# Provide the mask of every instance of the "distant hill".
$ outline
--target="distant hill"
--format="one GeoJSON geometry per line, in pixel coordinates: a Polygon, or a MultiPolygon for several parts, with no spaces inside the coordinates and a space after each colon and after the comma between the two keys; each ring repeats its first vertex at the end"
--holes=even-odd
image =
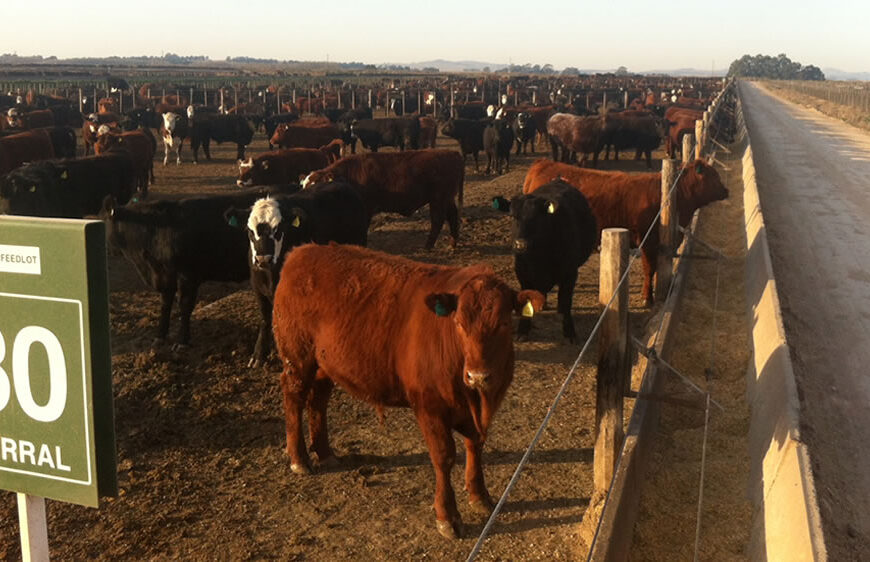
{"type": "Polygon", "coordinates": [[[834,68],[827,67],[823,69],[826,79],[831,80],[847,80],[870,81],[870,72],[852,72],[844,71],[834,68]]]}

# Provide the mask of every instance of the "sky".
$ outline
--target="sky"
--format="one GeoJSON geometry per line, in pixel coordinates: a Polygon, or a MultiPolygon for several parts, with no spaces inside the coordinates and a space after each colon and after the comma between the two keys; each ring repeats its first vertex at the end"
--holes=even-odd
{"type": "Polygon", "coordinates": [[[69,57],[158,55],[168,52],[184,55],[205,55],[218,61],[230,56],[301,60],[379,63],[410,63],[436,59],[473,60],[498,64],[552,64],[557,70],[566,66],[605,70],[625,66],[631,71],[685,68],[722,69],[744,54],[787,54],[792,61],[854,72],[870,70],[870,34],[865,31],[870,15],[870,2],[733,0],[710,3],[626,0],[607,2],[503,0],[499,2],[441,0],[434,2],[392,2],[381,0],[266,1],[262,0],[178,2],[162,5],[123,1],[93,4],[56,0],[42,0],[33,4],[26,1],[4,2],[2,20],[19,22],[0,33],[0,53],[69,57]],[[37,10],[47,17],[35,17],[37,10]]]}

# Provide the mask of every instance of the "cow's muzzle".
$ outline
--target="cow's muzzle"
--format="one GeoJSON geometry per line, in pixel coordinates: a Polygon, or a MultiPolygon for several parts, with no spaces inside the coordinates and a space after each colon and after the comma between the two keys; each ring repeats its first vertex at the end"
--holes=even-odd
{"type": "Polygon", "coordinates": [[[251,186],[253,182],[252,180],[246,180],[244,181],[240,179],[239,178],[236,182],[237,186],[241,188],[251,186]]]}
{"type": "Polygon", "coordinates": [[[514,252],[519,253],[525,253],[528,249],[528,242],[524,239],[516,239],[513,244],[513,248],[514,252]]]}
{"type": "Polygon", "coordinates": [[[256,255],[254,258],[254,263],[258,268],[265,269],[269,268],[272,261],[273,255],[256,255]]]}
{"type": "Polygon", "coordinates": [[[487,385],[488,374],[486,373],[470,371],[466,371],[465,376],[465,384],[469,387],[475,389],[485,389],[487,385]]]}

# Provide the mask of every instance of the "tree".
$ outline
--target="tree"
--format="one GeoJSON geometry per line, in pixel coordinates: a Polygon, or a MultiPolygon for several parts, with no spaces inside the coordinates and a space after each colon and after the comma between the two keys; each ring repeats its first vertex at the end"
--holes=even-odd
{"type": "Polygon", "coordinates": [[[787,80],[825,80],[824,75],[819,68],[812,65],[804,67],[799,63],[791,60],[784,52],[774,57],[759,54],[753,57],[747,54],[731,63],[728,73],[729,77],[742,77],[765,78],[787,80]]]}
{"type": "Polygon", "coordinates": [[[620,76],[624,76],[628,75],[628,71],[626,67],[625,66],[621,66],[615,71],[615,75],[620,76]]]}
{"type": "Polygon", "coordinates": [[[565,67],[561,73],[564,76],[579,75],[580,73],[579,69],[575,67],[565,67]]]}

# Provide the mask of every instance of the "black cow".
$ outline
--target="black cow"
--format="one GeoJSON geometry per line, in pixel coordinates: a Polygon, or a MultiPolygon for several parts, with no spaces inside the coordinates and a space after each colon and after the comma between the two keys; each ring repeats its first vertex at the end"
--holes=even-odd
{"type": "Polygon", "coordinates": [[[158,327],[158,338],[163,341],[168,336],[170,316],[177,291],[181,316],[177,340],[180,345],[188,345],[190,338],[190,317],[195,305],[199,285],[205,281],[239,282],[250,276],[247,263],[248,239],[241,230],[228,225],[223,215],[227,207],[247,207],[274,189],[253,188],[241,192],[183,199],[142,202],[121,206],[110,196],[104,200],[100,216],[106,222],[109,241],[133,264],[143,281],[161,294],[161,309],[158,327]]]}
{"type": "Polygon", "coordinates": [[[415,115],[410,117],[404,117],[377,119],[362,119],[352,122],[350,126],[351,137],[360,140],[365,148],[376,153],[381,146],[394,146],[403,151],[407,147],[416,150],[419,146],[420,127],[419,120],[415,115]]]}
{"type": "Polygon", "coordinates": [[[268,139],[268,145],[270,152],[274,148],[271,140],[278,125],[283,123],[285,124],[294,122],[299,119],[299,115],[295,113],[281,113],[268,116],[264,119],[264,126],[266,134],[266,138],[268,139]]]}
{"type": "Polygon", "coordinates": [[[652,169],[651,152],[660,146],[663,134],[659,119],[649,113],[636,111],[627,111],[623,112],[614,112],[606,115],[601,134],[601,141],[605,149],[605,160],[609,159],[610,148],[614,148],[614,160],[619,160],[619,151],[632,148],[636,150],[635,160],[639,160],[645,154],[647,169],[652,169]]]}
{"type": "Polygon", "coordinates": [[[483,135],[486,128],[492,121],[488,119],[449,119],[442,128],[442,134],[458,141],[460,145],[460,151],[465,161],[468,154],[473,154],[475,165],[475,171],[479,170],[478,152],[484,149],[483,142],[483,135]]]}
{"type": "Polygon", "coordinates": [[[104,155],[62,160],[49,160],[30,163],[13,171],[0,180],[0,213],[22,215],[48,217],[79,218],[98,213],[105,197],[110,195],[122,203],[129,201],[135,191],[136,183],[133,161],[127,153],[113,152],[104,155]]]}
{"type": "Polygon", "coordinates": [[[531,152],[535,153],[535,139],[537,131],[537,126],[531,114],[527,112],[521,112],[517,114],[513,125],[516,142],[516,154],[527,153],[526,145],[531,143],[531,152]]]}
{"type": "Polygon", "coordinates": [[[349,123],[355,120],[368,119],[373,119],[373,114],[372,109],[367,106],[354,109],[338,108],[325,108],[322,114],[334,123],[347,122],[349,123]]]}
{"type": "Polygon", "coordinates": [[[124,131],[130,131],[141,128],[159,128],[161,124],[161,117],[151,108],[135,108],[125,112],[121,120],[121,125],[124,131]]]}
{"type": "Polygon", "coordinates": [[[484,150],[487,156],[487,163],[486,174],[489,174],[494,164],[498,174],[502,174],[502,161],[505,161],[505,171],[509,171],[509,161],[511,149],[513,145],[514,137],[513,130],[508,122],[503,119],[495,119],[489,126],[485,128],[483,140],[484,150]]]}
{"type": "Polygon", "coordinates": [[[209,147],[212,140],[218,143],[231,142],[237,144],[237,160],[245,160],[245,147],[252,142],[254,132],[245,117],[240,115],[206,115],[194,114],[188,125],[190,138],[190,145],[193,155],[193,162],[198,164],[198,151],[200,144],[207,159],[211,160],[209,147]]]}
{"type": "MultiPolygon", "coordinates": [[[[455,117],[459,119],[468,119],[477,120],[486,118],[487,114],[486,105],[482,102],[470,102],[463,104],[456,104],[454,107],[455,113],[455,117]]],[[[439,121],[448,121],[451,117],[451,110],[448,104],[444,104],[439,113],[439,121]]]]}
{"type": "Polygon", "coordinates": [[[399,95],[390,99],[390,108],[395,115],[401,116],[419,112],[418,101],[416,95],[410,96],[406,95],[405,100],[399,95]]]}
{"type": "MultiPolygon", "coordinates": [[[[537,289],[545,295],[558,284],[558,312],[562,315],[563,335],[573,344],[576,336],[571,311],[572,300],[579,267],[584,264],[597,245],[598,232],[595,218],[583,193],[559,178],[537,189],[534,193],[515,197],[509,202],[499,197],[493,200],[493,205],[503,211],[510,210],[514,219],[513,230],[513,248],[515,260],[515,271],[522,289],[537,289]]],[[[518,327],[518,339],[526,339],[531,328],[531,317],[522,317],[518,327]]]]}
{"type": "Polygon", "coordinates": [[[362,198],[357,189],[346,183],[334,182],[317,185],[297,193],[260,199],[250,208],[239,209],[234,207],[227,210],[225,216],[230,225],[241,227],[245,225],[250,244],[249,259],[251,285],[259,301],[262,320],[249,366],[264,366],[268,356],[272,339],[272,301],[285,255],[294,247],[307,242],[326,243],[331,241],[366,246],[369,221],[362,198]]]}

